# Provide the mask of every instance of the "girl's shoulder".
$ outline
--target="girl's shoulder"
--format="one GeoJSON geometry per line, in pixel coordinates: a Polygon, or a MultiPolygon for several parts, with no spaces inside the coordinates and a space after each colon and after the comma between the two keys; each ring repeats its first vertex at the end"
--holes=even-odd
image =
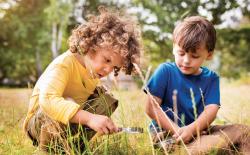
{"type": "Polygon", "coordinates": [[[54,59],[52,62],[53,65],[66,66],[71,66],[75,63],[76,59],[73,54],[69,51],[67,51],[63,53],[54,59]]]}

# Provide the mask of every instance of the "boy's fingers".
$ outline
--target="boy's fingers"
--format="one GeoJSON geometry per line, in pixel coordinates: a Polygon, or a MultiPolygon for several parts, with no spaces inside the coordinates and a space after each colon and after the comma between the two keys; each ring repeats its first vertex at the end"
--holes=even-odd
{"type": "Polygon", "coordinates": [[[174,134],[172,137],[176,139],[177,139],[178,135],[177,137],[177,134],[174,134]]]}
{"type": "Polygon", "coordinates": [[[177,138],[176,139],[181,135],[182,131],[183,130],[178,130],[173,136],[173,138],[177,138]]]}
{"type": "Polygon", "coordinates": [[[180,135],[176,140],[177,143],[181,142],[182,138],[180,135]]]}

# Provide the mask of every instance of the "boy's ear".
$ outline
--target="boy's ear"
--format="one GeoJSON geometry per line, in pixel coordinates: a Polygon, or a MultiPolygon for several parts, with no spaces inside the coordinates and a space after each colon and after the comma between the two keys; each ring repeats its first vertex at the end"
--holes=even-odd
{"type": "Polygon", "coordinates": [[[214,51],[210,51],[209,53],[208,51],[208,55],[206,59],[207,60],[211,60],[213,57],[214,51]]]}

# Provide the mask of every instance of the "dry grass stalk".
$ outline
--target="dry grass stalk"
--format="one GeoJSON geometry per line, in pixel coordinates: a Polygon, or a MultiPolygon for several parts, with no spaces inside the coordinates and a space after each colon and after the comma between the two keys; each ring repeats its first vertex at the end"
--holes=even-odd
{"type": "MultiPolygon", "coordinates": [[[[156,116],[158,116],[155,109],[157,108],[158,109],[162,110],[163,114],[164,112],[158,103],[153,96],[148,90],[149,89],[145,88],[144,89],[146,92],[148,96],[153,102],[150,103],[153,103],[153,109],[154,107],[153,111],[155,112],[155,116],[158,118],[155,119],[159,120],[159,118],[156,116]]],[[[145,81],[145,79],[138,65],[134,63],[133,65],[134,65],[137,72],[143,81],[143,82],[145,85],[147,81],[145,81]]],[[[166,115],[164,115],[169,122],[168,122],[171,126],[175,133],[177,133],[177,131],[175,129],[174,125],[169,119],[166,115]]],[[[184,139],[181,139],[181,143],[182,143],[184,147],[187,152],[187,154],[191,155],[190,154],[183,140],[184,139]]],[[[168,154],[167,150],[163,147],[165,154],[168,154]]],[[[162,142],[160,137],[158,137],[159,141],[162,142]]],[[[157,131],[155,127],[154,128],[154,129],[157,134],[157,131]]]]}

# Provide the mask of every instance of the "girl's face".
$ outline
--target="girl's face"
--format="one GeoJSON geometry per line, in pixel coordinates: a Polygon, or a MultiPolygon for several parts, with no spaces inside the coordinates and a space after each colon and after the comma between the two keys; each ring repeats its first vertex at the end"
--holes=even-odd
{"type": "Polygon", "coordinates": [[[213,52],[208,52],[208,50],[204,47],[206,46],[201,46],[198,48],[197,48],[195,52],[187,51],[189,52],[184,51],[179,45],[175,44],[174,43],[173,49],[173,53],[175,58],[175,62],[177,66],[182,73],[186,75],[196,75],[200,74],[201,70],[200,68],[202,64],[205,60],[209,60],[212,58],[213,52]]]}
{"type": "Polygon", "coordinates": [[[95,77],[100,78],[107,76],[110,73],[115,69],[113,68],[121,68],[123,64],[123,60],[120,54],[114,50],[110,48],[105,48],[97,47],[95,51],[93,52],[88,52],[87,54],[87,58],[88,56],[87,63],[85,60],[85,66],[91,69],[95,76],[95,77]]]}

